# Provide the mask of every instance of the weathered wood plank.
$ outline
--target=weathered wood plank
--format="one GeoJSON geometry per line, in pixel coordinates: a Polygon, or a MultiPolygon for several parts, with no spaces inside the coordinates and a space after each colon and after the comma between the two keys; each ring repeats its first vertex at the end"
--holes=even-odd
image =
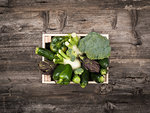
{"type": "Polygon", "coordinates": [[[39,32],[43,30],[43,19],[40,12],[2,12],[4,13],[0,14],[0,33],[7,33],[22,32],[27,32],[25,33],[30,32],[37,31],[39,32]]]}
{"type": "MultiPolygon", "coordinates": [[[[116,113],[123,112],[127,112],[132,113],[134,110],[135,112],[141,111],[145,113],[148,113],[149,108],[148,107],[150,103],[149,104],[150,95],[139,95],[135,96],[131,95],[98,95],[91,93],[86,92],[86,95],[78,92],[74,92],[72,96],[70,94],[62,95],[52,94],[49,96],[44,97],[46,96],[41,97],[41,96],[36,97],[32,95],[28,96],[15,96],[3,97],[2,96],[1,101],[6,103],[7,104],[3,105],[6,109],[6,111],[15,111],[22,110],[22,112],[39,112],[40,110],[44,111],[46,107],[47,111],[51,110],[54,112],[63,112],[65,113],[66,111],[71,112],[74,110],[74,112],[86,112],[99,111],[99,110],[102,112],[118,112],[116,113]],[[16,106],[12,106],[14,105],[11,103],[15,103],[16,106]],[[128,105],[129,103],[130,105],[130,106],[128,105]],[[137,107],[140,106],[140,108],[137,107]],[[33,110],[37,109],[36,110],[36,111],[33,110]],[[115,97],[117,96],[118,98],[115,97]],[[26,98],[27,100],[24,99],[26,98]]],[[[48,112],[46,111],[45,111],[46,113],[48,112]]]]}
{"type": "MultiPolygon", "coordinates": [[[[9,3],[11,7],[16,7],[14,8],[21,7],[30,7],[31,9],[31,6],[33,10],[35,7],[38,11],[39,9],[37,8],[43,9],[48,8],[50,6],[55,8],[70,7],[74,7],[78,8],[83,6],[86,7],[98,7],[102,9],[111,9],[128,8],[126,9],[132,8],[130,9],[135,8],[148,8],[145,6],[149,6],[149,0],[108,0],[110,1],[106,0],[104,1],[94,0],[90,1],[92,0],[77,0],[79,1],[73,0],[64,0],[66,1],[58,0],[54,0],[56,1],[50,0],[23,0],[25,1],[19,0],[13,0],[9,1],[11,3],[9,3]]],[[[27,11],[27,8],[26,9],[27,11]]]]}
{"type": "MultiPolygon", "coordinates": [[[[139,57],[139,54],[143,54],[143,57],[144,58],[150,58],[149,55],[149,44],[148,46],[149,40],[149,30],[147,30],[149,25],[149,17],[150,19],[149,13],[148,15],[149,10],[136,11],[136,15],[132,13],[134,11],[118,10],[119,11],[111,10],[101,10],[99,11],[95,9],[93,10],[73,10],[70,9],[67,13],[67,21],[62,32],[58,29],[46,29],[47,33],[68,33],[72,32],[83,33],[87,33],[94,30],[100,33],[108,33],[110,36],[111,46],[112,44],[112,50],[116,51],[112,51],[112,58],[129,58],[128,55],[130,55],[130,58],[142,58],[142,57],[139,57]],[[142,31],[140,30],[141,28],[142,26],[142,31]],[[147,23],[146,25],[145,27],[145,23],[147,23]],[[141,21],[138,23],[136,22],[141,21]],[[140,32],[144,31],[143,32],[143,33],[140,32]]],[[[59,16],[56,16],[54,20],[59,18],[59,16]]],[[[57,23],[57,27],[61,26],[57,23]]],[[[50,23],[55,23],[55,21],[53,22],[50,23]]]]}
{"type": "MultiPolygon", "coordinates": [[[[72,17],[69,17],[70,16],[72,15],[68,14],[68,19],[67,22],[68,25],[65,25],[64,29],[63,29],[62,33],[68,33],[72,32],[86,33],[92,30],[93,29],[101,33],[106,33],[110,34],[110,39],[112,47],[112,56],[110,57],[115,58],[149,58],[149,48],[148,44],[144,43],[140,46],[136,46],[138,40],[135,38],[132,32],[131,22],[129,14],[129,12],[125,11],[120,11],[119,14],[123,13],[126,18],[125,21],[120,21],[123,19],[119,18],[122,16],[117,16],[118,18],[117,26],[115,30],[113,30],[113,28],[111,25],[112,21],[116,18],[115,15],[115,11],[109,11],[103,10],[98,13],[96,17],[96,15],[92,13],[91,16],[95,17],[92,19],[90,20],[85,20],[88,22],[84,22],[84,21],[79,24],[78,19],[80,20],[83,19],[89,19],[88,14],[85,12],[76,15],[72,17]],[[109,18],[106,23],[106,24],[101,27],[99,27],[103,22],[106,18],[109,18]],[[95,25],[95,23],[99,23],[97,22],[99,21],[100,24],[95,25]],[[75,20],[69,18],[73,18],[73,17],[77,19],[75,20]],[[99,19],[96,21],[93,19],[95,18],[99,19]],[[84,25],[90,25],[91,27],[88,26],[87,27],[84,25]],[[74,27],[71,27],[71,25],[74,25],[74,27]],[[80,28],[81,26],[82,30],[82,32],[80,28]],[[126,26],[131,26],[129,27],[125,27],[126,26]],[[77,29],[79,30],[77,32],[76,28],[77,29]],[[77,15],[81,15],[81,17],[79,16],[77,15]],[[122,24],[124,27],[121,26],[122,24]],[[94,27],[92,27],[92,26],[96,26],[94,27]],[[107,30],[108,27],[108,32],[107,30]],[[94,20],[95,22],[93,22],[94,20]],[[102,15],[104,16],[101,16],[102,15]],[[85,32],[84,31],[85,29],[85,32]],[[128,56],[129,54],[129,57],[128,56]]],[[[140,40],[147,42],[149,42],[149,35],[147,29],[143,29],[145,37],[143,35],[140,40]]],[[[9,29],[6,25],[2,26],[1,31],[8,31],[12,32],[14,30],[9,29]]],[[[60,32],[58,30],[60,29],[56,29],[56,31],[54,30],[50,30],[49,33],[56,33],[60,32]]],[[[29,30],[30,28],[27,27],[28,28],[24,31],[23,32],[32,32],[32,30],[31,31],[29,30]]],[[[150,16],[145,14],[149,12],[147,11],[145,12],[144,12],[146,17],[144,18],[148,18],[150,16]]],[[[1,36],[3,37],[1,40],[7,39],[7,36],[5,39],[5,36],[1,36]]],[[[144,23],[145,21],[141,21],[142,25],[146,25],[144,23]]],[[[42,28],[41,29],[40,25],[38,29],[41,30],[42,28]]],[[[59,23],[58,25],[55,27],[59,27],[59,23]]],[[[15,31],[17,32],[21,32],[23,31],[15,31]]],[[[148,20],[146,20],[147,24],[148,22],[148,20]]],[[[23,40],[25,39],[21,40],[19,41],[25,41],[23,40]]],[[[7,42],[5,42],[5,44],[9,43],[7,42]]],[[[14,25],[10,25],[10,27],[12,26],[14,25]]],[[[14,44],[12,43],[13,44],[9,46],[11,46],[14,44]]],[[[54,23],[52,22],[51,22],[52,24],[54,23]]],[[[34,29],[35,28],[33,28],[30,29],[34,29]]],[[[138,17],[141,18],[143,17],[138,17]]],[[[75,14],[74,12],[73,14],[75,14]]],[[[6,48],[6,44],[5,46],[6,48]]],[[[57,20],[57,17],[56,18],[57,20]]]]}
{"type": "MultiPolygon", "coordinates": [[[[42,58],[34,54],[35,48],[37,46],[41,46],[41,34],[39,33],[35,34],[1,34],[0,51],[1,56],[0,59],[1,61],[0,66],[1,74],[3,71],[3,75],[6,71],[8,76],[10,76],[12,73],[13,71],[14,75],[19,77],[21,72],[24,72],[28,78],[30,75],[27,76],[28,73],[25,71],[31,72],[35,76],[37,75],[33,73],[37,73],[37,64],[41,59],[42,58]]],[[[149,72],[149,60],[144,58],[149,58],[150,56],[148,51],[150,50],[145,48],[142,50],[138,50],[136,48],[134,52],[133,49],[130,51],[129,51],[131,48],[125,46],[119,45],[114,45],[117,47],[112,47],[112,51],[111,58],[113,58],[111,61],[111,67],[112,71],[111,73],[112,75],[116,75],[117,72],[121,78],[123,75],[122,76],[123,73],[128,75],[129,76],[136,76],[134,75],[140,76],[145,70],[145,74],[148,74],[149,72]],[[123,69],[117,71],[118,68],[123,69]],[[136,70],[137,68],[139,71],[138,73],[136,70]],[[135,59],[139,57],[141,59],[135,59]],[[127,58],[125,59],[120,59],[121,58],[127,58]],[[122,49],[118,49],[121,47],[122,47],[122,49]],[[128,49],[128,51],[126,51],[124,50],[128,49]],[[116,55],[117,51],[119,53],[116,55]],[[123,49],[123,47],[126,48],[126,49],[123,49]],[[128,70],[127,72],[126,74],[126,70],[128,70]],[[145,52],[145,54],[142,53],[145,52]],[[118,58],[120,58],[119,59],[115,59],[118,58]]],[[[5,76],[3,77],[8,77],[6,76],[5,76]]]]}
{"type": "Polygon", "coordinates": [[[150,99],[150,45],[149,47],[150,39],[150,24],[149,17],[150,19],[149,7],[150,3],[149,0],[106,0],[102,1],[96,0],[92,1],[88,0],[64,0],[66,1],[58,0],[53,1],[51,0],[1,0],[0,5],[0,113],[40,113],[42,112],[47,113],[51,112],[64,113],[85,113],[83,112],[92,113],[137,113],[149,113],[150,99]],[[108,85],[88,85],[84,90],[78,85],[71,85],[65,86],[41,84],[41,75],[37,68],[37,64],[42,58],[34,54],[35,46],[41,46],[41,36],[43,31],[50,33],[69,33],[73,32],[80,33],[87,33],[91,31],[95,31],[101,33],[106,33],[110,34],[110,40],[112,48],[112,51],[110,59],[110,81],[108,85]]]}
{"type": "Polygon", "coordinates": [[[2,35],[1,33],[0,44],[0,72],[2,75],[6,75],[1,77],[1,80],[5,78],[6,79],[27,79],[37,79],[41,78],[37,76],[39,74],[37,65],[38,63],[41,59],[42,58],[36,55],[35,54],[35,47],[37,46],[41,46],[41,42],[42,38],[41,37],[41,33],[25,34],[13,34],[3,33],[2,35]]]}
{"type": "Polygon", "coordinates": [[[0,0],[0,7],[8,7],[8,0],[0,0]]]}

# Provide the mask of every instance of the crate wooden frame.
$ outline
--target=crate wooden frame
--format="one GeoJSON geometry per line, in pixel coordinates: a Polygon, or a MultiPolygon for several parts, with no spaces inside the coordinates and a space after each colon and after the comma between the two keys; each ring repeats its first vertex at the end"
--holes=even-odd
{"type": "MultiPolygon", "coordinates": [[[[51,42],[51,37],[56,36],[65,36],[69,34],[43,34],[42,37],[42,47],[45,48],[45,43],[51,42]]],[[[55,81],[51,81],[51,76],[50,75],[46,75],[42,74],[42,83],[53,84],[55,84],[55,81]]],[[[109,80],[108,81],[109,77],[109,70],[105,76],[105,80],[104,83],[101,84],[108,84],[109,80]]],[[[109,39],[109,35],[107,34],[102,34],[100,35],[107,37],[105,38],[109,39]]],[[[77,34],[77,36],[82,37],[82,36],[86,36],[88,34],[77,34]]],[[[87,83],[92,84],[98,84],[94,81],[90,81],[87,83]]],[[[42,61],[44,61],[44,57],[42,57],[42,61]]],[[[70,84],[75,84],[72,82],[70,82],[70,84]]]]}

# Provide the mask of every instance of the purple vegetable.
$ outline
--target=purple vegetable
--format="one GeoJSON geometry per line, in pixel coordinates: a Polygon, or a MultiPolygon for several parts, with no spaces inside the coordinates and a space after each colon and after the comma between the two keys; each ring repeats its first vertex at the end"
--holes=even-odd
{"type": "Polygon", "coordinates": [[[99,73],[100,69],[100,67],[99,63],[93,60],[91,60],[87,58],[83,58],[82,62],[84,67],[91,72],[95,72],[99,73]]]}

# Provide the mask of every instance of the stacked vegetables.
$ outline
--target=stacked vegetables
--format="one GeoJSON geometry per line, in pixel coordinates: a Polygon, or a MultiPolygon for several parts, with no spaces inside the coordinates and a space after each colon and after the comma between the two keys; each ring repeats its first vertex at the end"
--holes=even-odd
{"type": "Polygon", "coordinates": [[[72,81],[77,84],[79,84],[83,88],[87,86],[89,80],[92,80],[98,83],[103,83],[104,81],[104,77],[107,73],[107,69],[109,64],[109,62],[108,58],[110,55],[111,48],[109,44],[109,40],[105,37],[101,36],[100,34],[95,32],[91,32],[86,36],[85,37],[80,39],[81,38],[76,35],[76,33],[69,34],[66,36],[57,36],[53,37],[51,42],[50,45],[50,50],[43,48],[36,47],[35,53],[41,56],[43,56],[48,60],[39,63],[39,69],[44,73],[52,75],[52,79],[55,80],[56,84],[66,85],[70,83],[70,81],[72,81]]]}

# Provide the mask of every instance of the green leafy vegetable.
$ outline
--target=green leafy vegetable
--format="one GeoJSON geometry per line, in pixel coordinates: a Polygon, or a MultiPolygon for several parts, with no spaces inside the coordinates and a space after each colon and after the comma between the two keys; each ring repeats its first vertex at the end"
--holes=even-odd
{"type": "Polygon", "coordinates": [[[101,34],[94,32],[92,32],[90,33],[79,41],[79,43],[78,47],[80,51],[86,54],[88,58],[92,60],[101,59],[108,58],[110,56],[111,48],[109,44],[109,40],[105,37],[100,35],[101,34]]]}

